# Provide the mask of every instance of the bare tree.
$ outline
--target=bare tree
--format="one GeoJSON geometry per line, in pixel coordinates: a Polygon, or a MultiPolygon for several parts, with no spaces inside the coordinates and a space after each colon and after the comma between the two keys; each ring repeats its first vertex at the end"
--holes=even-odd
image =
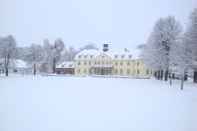
{"type": "Polygon", "coordinates": [[[36,75],[37,71],[38,64],[43,60],[43,50],[41,46],[40,45],[32,44],[29,49],[29,51],[27,55],[28,61],[31,65],[32,63],[33,68],[32,66],[33,70],[33,74],[36,75]]]}
{"type": "Polygon", "coordinates": [[[52,48],[53,50],[53,45],[51,44],[50,43],[48,39],[45,39],[43,43],[43,57],[44,57],[42,62],[41,65],[41,71],[44,72],[51,73],[52,71],[52,67],[51,64],[52,66],[53,56],[53,52],[52,48]]]}
{"type": "Polygon", "coordinates": [[[16,51],[16,42],[13,36],[12,35],[8,35],[10,36],[5,37],[0,40],[0,55],[2,59],[3,57],[4,61],[5,75],[8,76],[9,70],[10,59],[13,58],[16,51]]]}
{"type": "Polygon", "coordinates": [[[52,70],[53,68],[53,73],[57,72],[55,71],[56,69],[56,65],[59,60],[60,60],[61,56],[61,52],[63,51],[64,47],[64,42],[60,39],[56,39],[52,49],[53,55],[53,62],[52,60],[53,65],[52,68],[53,66],[52,70]]]}

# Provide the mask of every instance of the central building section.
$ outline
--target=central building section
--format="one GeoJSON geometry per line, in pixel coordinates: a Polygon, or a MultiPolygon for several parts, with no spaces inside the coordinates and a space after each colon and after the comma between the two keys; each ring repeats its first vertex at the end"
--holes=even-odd
{"type": "Polygon", "coordinates": [[[104,53],[104,52],[102,53],[101,53],[97,56],[95,57],[93,65],[90,70],[90,74],[101,75],[112,75],[113,67],[113,65],[111,57],[104,53]]]}

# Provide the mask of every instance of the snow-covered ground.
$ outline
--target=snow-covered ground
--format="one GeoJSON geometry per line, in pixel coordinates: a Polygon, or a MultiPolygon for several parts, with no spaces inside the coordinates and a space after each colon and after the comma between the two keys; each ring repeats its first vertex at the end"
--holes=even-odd
{"type": "Polygon", "coordinates": [[[169,88],[169,83],[153,80],[113,78],[67,77],[50,76],[46,77],[39,76],[37,77],[28,76],[24,77],[22,76],[18,77],[13,76],[9,77],[0,77],[0,131],[197,131],[197,85],[193,85],[192,83],[186,83],[184,91],[179,90],[180,83],[178,81],[174,83],[173,87],[169,88]]]}

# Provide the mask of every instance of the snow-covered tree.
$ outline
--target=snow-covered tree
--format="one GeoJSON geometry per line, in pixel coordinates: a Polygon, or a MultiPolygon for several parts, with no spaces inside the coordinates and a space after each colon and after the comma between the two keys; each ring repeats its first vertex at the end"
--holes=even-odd
{"type": "Polygon", "coordinates": [[[13,36],[11,35],[8,36],[3,38],[1,38],[0,43],[0,56],[3,60],[4,58],[4,66],[5,70],[5,74],[7,77],[9,72],[9,68],[10,60],[15,56],[16,50],[16,42],[13,36]]]}
{"type": "Polygon", "coordinates": [[[74,47],[71,46],[67,49],[66,47],[62,53],[62,56],[61,61],[73,61],[75,56],[79,51],[74,48],[74,47]]]}
{"type": "Polygon", "coordinates": [[[43,59],[43,50],[41,45],[33,44],[29,47],[29,51],[26,57],[29,59],[27,59],[29,63],[33,66],[33,73],[35,76],[37,72],[37,68],[42,61],[43,59]]]}
{"type": "Polygon", "coordinates": [[[20,59],[26,61],[27,61],[28,58],[26,57],[29,51],[29,47],[17,47],[16,49],[16,53],[15,57],[16,59],[20,59]]]}
{"type": "Polygon", "coordinates": [[[59,60],[60,60],[61,56],[61,52],[63,51],[64,47],[64,42],[60,39],[56,39],[52,49],[53,55],[53,62],[52,60],[53,65],[52,68],[53,66],[52,70],[53,68],[53,73],[55,73],[56,65],[59,60]]]}
{"type": "Polygon", "coordinates": [[[74,60],[75,55],[79,52],[73,47],[69,47],[69,60],[74,60]]]}
{"type": "Polygon", "coordinates": [[[183,85],[185,78],[186,74],[191,67],[192,63],[192,55],[191,50],[192,50],[190,46],[187,42],[187,36],[186,38],[184,34],[182,37],[181,37],[172,45],[170,55],[170,63],[171,69],[175,71],[176,72],[181,75],[181,89],[183,89],[183,85]]]}
{"type": "Polygon", "coordinates": [[[174,17],[170,16],[165,18],[160,18],[156,23],[150,36],[144,49],[143,55],[142,55],[146,64],[150,67],[155,70],[160,70],[159,74],[161,78],[163,76],[163,72],[165,72],[165,80],[168,80],[169,71],[170,63],[170,55],[171,47],[175,42],[179,36],[182,30],[182,28],[178,21],[174,18],[174,17]]]}
{"type": "Polygon", "coordinates": [[[43,57],[44,57],[40,68],[42,72],[47,72],[48,73],[52,72],[52,68],[53,54],[53,49],[52,51],[53,48],[52,43],[51,45],[48,39],[45,39],[43,43],[43,55],[44,53],[43,57]]]}
{"type": "Polygon", "coordinates": [[[64,50],[62,52],[61,61],[73,61],[76,54],[80,52],[80,51],[93,49],[98,50],[98,49],[95,45],[94,43],[90,42],[88,42],[88,44],[78,49],[77,49],[72,46],[71,46],[68,48],[64,48],[64,50]]]}
{"type": "Polygon", "coordinates": [[[79,49],[80,51],[85,50],[94,49],[98,50],[98,49],[94,43],[93,42],[89,42],[88,44],[84,46],[79,49]]]}
{"type": "Polygon", "coordinates": [[[190,46],[192,50],[191,49],[192,53],[193,66],[194,72],[194,82],[196,82],[197,84],[197,7],[192,13],[190,17],[190,21],[186,31],[187,42],[190,46]]]}
{"type": "Polygon", "coordinates": [[[55,73],[56,65],[59,62],[62,55],[63,49],[64,51],[64,46],[65,46],[63,41],[59,38],[55,40],[54,44],[51,44],[48,39],[45,39],[43,45],[43,50],[44,58],[41,65],[41,71],[45,72],[49,72],[47,73],[51,72],[55,73]]]}

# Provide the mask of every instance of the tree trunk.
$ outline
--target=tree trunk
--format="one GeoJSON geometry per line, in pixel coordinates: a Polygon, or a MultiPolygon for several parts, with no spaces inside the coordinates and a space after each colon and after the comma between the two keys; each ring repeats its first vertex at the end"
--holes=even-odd
{"type": "Polygon", "coordinates": [[[194,83],[197,83],[197,71],[194,71],[193,80],[194,83]]]}
{"type": "Polygon", "coordinates": [[[168,77],[169,73],[167,69],[165,72],[165,81],[168,81],[168,77]]]}
{"type": "Polygon", "coordinates": [[[184,79],[186,82],[188,80],[188,76],[185,72],[184,79]]]}
{"type": "Polygon", "coordinates": [[[56,73],[56,59],[54,57],[53,62],[53,73],[56,73]]]}
{"type": "Polygon", "coordinates": [[[161,73],[160,77],[160,80],[163,80],[164,72],[162,69],[160,75],[161,73]]]}
{"type": "Polygon", "coordinates": [[[156,71],[155,74],[156,79],[159,80],[159,71],[156,71]]]}
{"type": "Polygon", "coordinates": [[[6,67],[5,70],[5,75],[8,76],[9,70],[8,72],[8,67],[6,67]]]}
{"type": "Polygon", "coordinates": [[[36,64],[34,64],[33,67],[33,74],[36,75],[36,64]]]}
{"type": "Polygon", "coordinates": [[[170,86],[172,86],[172,73],[169,74],[170,82],[170,86]]]}
{"type": "Polygon", "coordinates": [[[172,79],[175,79],[175,74],[173,72],[172,77],[172,79]]]}
{"type": "Polygon", "coordinates": [[[161,76],[161,71],[159,69],[158,74],[158,80],[160,80],[161,76]]]}
{"type": "Polygon", "coordinates": [[[181,90],[183,90],[184,82],[184,76],[182,76],[181,81],[181,90]]]}
{"type": "Polygon", "coordinates": [[[185,78],[186,74],[187,76],[185,69],[184,69],[181,79],[181,90],[183,90],[185,78]]]}
{"type": "Polygon", "coordinates": [[[157,78],[157,72],[154,72],[154,77],[157,78]]]}
{"type": "Polygon", "coordinates": [[[4,62],[5,66],[5,74],[7,77],[9,73],[8,69],[10,57],[9,53],[6,58],[5,56],[5,64],[4,62]]]}
{"type": "Polygon", "coordinates": [[[159,80],[159,70],[158,72],[157,70],[156,75],[157,80],[159,80]]]}

